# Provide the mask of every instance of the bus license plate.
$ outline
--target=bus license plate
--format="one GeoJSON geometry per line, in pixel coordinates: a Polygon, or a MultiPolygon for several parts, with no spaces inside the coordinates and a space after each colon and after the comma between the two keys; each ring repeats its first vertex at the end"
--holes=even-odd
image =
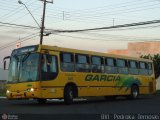
{"type": "Polygon", "coordinates": [[[22,96],[20,95],[18,96],[15,97],[17,98],[22,98],[22,96]]]}

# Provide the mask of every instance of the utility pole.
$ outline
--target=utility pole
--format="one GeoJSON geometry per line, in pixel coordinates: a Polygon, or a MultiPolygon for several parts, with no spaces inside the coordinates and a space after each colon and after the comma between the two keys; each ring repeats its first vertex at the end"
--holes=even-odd
{"type": "MultiPolygon", "coordinates": [[[[40,44],[44,43],[43,42],[43,38],[44,34],[43,36],[45,26],[44,28],[45,17],[46,5],[48,3],[53,3],[53,0],[48,1],[46,0],[40,0],[38,1],[43,1],[44,2],[43,9],[42,23],[41,26],[40,26],[30,11],[24,3],[20,0],[18,2],[18,3],[24,5],[25,7],[28,11],[36,23],[40,29],[40,44]]],[[[49,35],[48,33],[47,35],[49,35]]]]}
{"type": "Polygon", "coordinates": [[[40,44],[44,43],[43,42],[43,39],[44,27],[45,16],[46,4],[46,0],[44,0],[43,12],[42,21],[41,31],[40,34],[41,32],[40,37],[40,44]]]}
{"type": "Polygon", "coordinates": [[[39,0],[44,2],[43,8],[43,12],[42,21],[40,35],[40,44],[44,43],[43,42],[43,38],[44,34],[43,36],[45,26],[44,28],[44,25],[45,19],[46,5],[48,3],[53,3],[53,0],[50,2],[46,0],[39,0]]]}

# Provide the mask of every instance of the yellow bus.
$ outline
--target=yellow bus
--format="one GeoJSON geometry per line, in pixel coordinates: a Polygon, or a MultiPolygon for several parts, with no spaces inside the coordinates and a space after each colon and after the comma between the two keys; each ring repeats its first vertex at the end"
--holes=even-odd
{"type": "Polygon", "coordinates": [[[103,96],[113,98],[117,96],[127,96],[135,100],[139,94],[151,94],[155,93],[156,89],[156,82],[154,74],[153,63],[151,60],[122,56],[102,53],[72,49],[59,47],[55,46],[39,45],[34,45],[20,48],[13,50],[11,56],[5,57],[4,60],[4,68],[6,68],[6,63],[7,59],[10,59],[8,81],[6,87],[6,95],[8,99],[29,99],[31,98],[36,99],[40,103],[46,103],[48,99],[55,99],[53,98],[64,99],[65,104],[72,104],[74,98],[80,97],[103,96]]]}

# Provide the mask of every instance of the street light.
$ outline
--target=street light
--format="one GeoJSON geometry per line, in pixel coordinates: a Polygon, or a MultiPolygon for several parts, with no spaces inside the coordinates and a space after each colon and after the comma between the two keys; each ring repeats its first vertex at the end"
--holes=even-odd
{"type": "Polygon", "coordinates": [[[23,4],[22,1],[19,0],[18,2],[19,4],[23,4]]]}
{"type": "Polygon", "coordinates": [[[40,29],[41,27],[40,26],[30,11],[24,3],[20,0],[18,2],[18,3],[24,5],[27,10],[30,14],[38,26],[40,29]]]}
{"type": "MultiPolygon", "coordinates": [[[[53,3],[53,0],[49,1],[45,0],[39,0],[44,2],[43,11],[42,22],[42,26],[40,26],[30,11],[24,3],[20,0],[18,2],[18,3],[24,5],[25,7],[28,11],[34,20],[37,24],[40,29],[41,29],[40,32],[40,44],[44,43],[43,42],[43,38],[44,34],[43,36],[44,30],[44,26],[45,16],[46,4],[49,3],[53,3]]],[[[48,33],[44,35],[47,36],[52,33],[48,33]]]]}

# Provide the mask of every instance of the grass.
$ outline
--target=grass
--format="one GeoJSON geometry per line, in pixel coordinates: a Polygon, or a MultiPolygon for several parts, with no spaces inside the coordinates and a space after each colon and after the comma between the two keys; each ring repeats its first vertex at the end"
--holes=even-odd
{"type": "Polygon", "coordinates": [[[5,92],[0,92],[0,97],[1,97],[5,96],[5,92]]]}
{"type": "Polygon", "coordinates": [[[3,96],[5,96],[6,93],[5,90],[0,90],[0,97],[3,96]]]}

